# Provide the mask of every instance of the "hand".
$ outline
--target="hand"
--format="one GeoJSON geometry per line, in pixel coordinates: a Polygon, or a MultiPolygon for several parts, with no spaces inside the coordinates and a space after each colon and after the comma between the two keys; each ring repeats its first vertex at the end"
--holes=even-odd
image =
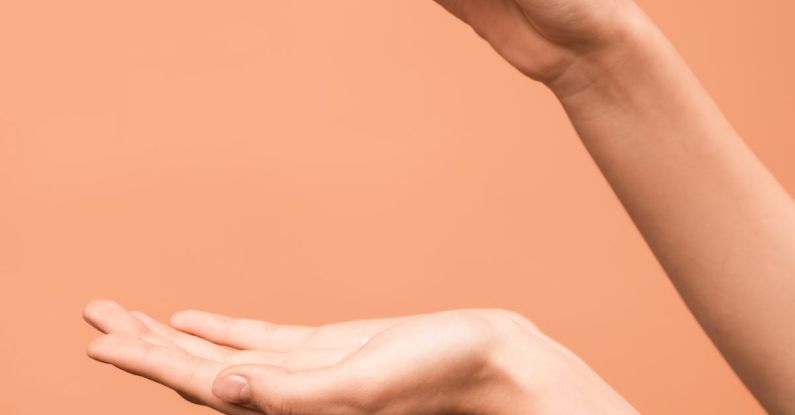
{"type": "Polygon", "coordinates": [[[595,76],[587,66],[593,63],[597,66],[610,66],[627,39],[632,37],[637,28],[651,23],[631,0],[435,0],[442,6],[469,25],[509,62],[526,75],[561,90],[579,90],[595,76]],[[603,61],[602,55],[610,57],[603,61]]]}
{"type": "Polygon", "coordinates": [[[196,311],[179,312],[172,317],[172,328],[138,312],[129,313],[111,301],[96,301],[86,306],[85,319],[106,334],[90,344],[89,356],[168,386],[190,401],[208,406],[230,415],[341,414],[437,414],[634,413],[633,409],[578,358],[546,336],[518,314],[500,310],[463,310],[384,320],[367,320],[316,327],[288,326],[232,318],[196,311]]]}

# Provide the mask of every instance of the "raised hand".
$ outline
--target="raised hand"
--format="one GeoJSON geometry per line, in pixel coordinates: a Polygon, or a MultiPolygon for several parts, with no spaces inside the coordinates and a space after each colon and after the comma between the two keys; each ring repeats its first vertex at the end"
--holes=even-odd
{"type": "Polygon", "coordinates": [[[394,414],[505,414],[601,412],[634,413],[632,408],[572,353],[548,338],[520,315],[502,310],[463,310],[384,320],[365,320],[319,327],[285,326],[194,311],[181,312],[172,317],[172,327],[157,322],[139,312],[129,313],[114,303],[103,301],[90,304],[85,312],[87,320],[106,334],[90,345],[89,354],[94,358],[166,385],[193,402],[204,404],[231,415],[261,413],[273,415],[385,413],[394,414]]]}

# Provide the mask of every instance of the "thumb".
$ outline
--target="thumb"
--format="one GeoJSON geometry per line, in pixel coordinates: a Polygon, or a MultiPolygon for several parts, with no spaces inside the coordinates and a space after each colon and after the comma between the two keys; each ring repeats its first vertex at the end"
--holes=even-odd
{"type": "Polygon", "coordinates": [[[296,415],[326,413],[332,414],[343,413],[372,413],[376,393],[371,385],[374,384],[349,368],[341,368],[337,365],[327,368],[291,372],[281,367],[265,365],[239,365],[230,367],[219,373],[213,385],[213,394],[223,401],[253,408],[269,415],[296,415]]]}

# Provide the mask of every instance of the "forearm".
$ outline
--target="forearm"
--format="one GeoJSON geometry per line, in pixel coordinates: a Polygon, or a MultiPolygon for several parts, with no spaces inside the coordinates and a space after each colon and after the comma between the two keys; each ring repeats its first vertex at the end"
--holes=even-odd
{"type": "Polygon", "coordinates": [[[549,85],[560,99],[582,140],[694,314],[741,377],[770,411],[795,413],[795,330],[791,330],[795,314],[795,204],[739,137],[666,38],[642,16],[633,20],[623,45],[602,55],[579,58],[564,74],[549,85]]]}

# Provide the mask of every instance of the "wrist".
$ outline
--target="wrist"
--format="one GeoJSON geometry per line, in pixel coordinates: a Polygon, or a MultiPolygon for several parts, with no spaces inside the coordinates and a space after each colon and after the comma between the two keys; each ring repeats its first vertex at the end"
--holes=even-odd
{"type": "Polygon", "coordinates": [[[602,98],[615,97],[632,90],[639,84],[645,81],[645,69],[651,69],[662,60],[667,59],[672,48],[655,24],[634,3],[630,3],[627,7],[616,13],[614,29],[609,39],[596,48],[575,53],[568,66],[555,77],[544,82],[562,103],[598,96],[602,98]]]}
{"type": "Polygon", "coordinates": [[[636,410],[594,372],[577,356],[536,329],[520,323],[505,331],[494,344],[487,359],[486,382],[481,386],[483,401],[490,408],[500,408],[498,412],[490,411],[476,412],[503,415],[534,413],[596,413],[637,414],[636,410]]]}
{"type": "Polygon", "coordinates": [[[484,406],[474,413],[487,413],[495,415],[507,415],[533,413],[537,413],[541,407],[539,403],[543,395],[542,388],[543,376],[538,376],[538,365],[534,363],[540,351],[538,347],[536,335],[533,331],[522,325],[507,319],[494,337],[490,347],[485,351],[482,357],[483,375],[476,396],[481,396],[479,400],[484,406]]]}

